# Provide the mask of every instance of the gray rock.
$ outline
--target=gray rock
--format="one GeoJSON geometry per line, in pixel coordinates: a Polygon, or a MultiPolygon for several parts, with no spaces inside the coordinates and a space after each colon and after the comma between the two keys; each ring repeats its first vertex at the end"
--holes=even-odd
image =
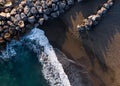
{"type": "Polygon", "coordinates": [[[48,20],[49,17],[45,14],[43,16],[45,20],[48,20]]]}
{"type": "Polygon", "coordinates": [[[51,15],[54,19],[55,18],[59,16],[59,11],[51,13],[51,15]]]}
{"type": "Polygon", "coordinates": [[[60,9],[59,12],[60,13],[64,13],[65,12],[64,9],[60,9]]]}
{"type": "Polygon", "coordinates": [[[16,14],[15,17],[16,21],[19,21],[21,19],[19,14],[16,14]]]}
{"type": "Polygon", "coordinates": [[[110,2],[109,5],[112,6],[113,4],[113,2],[110,2]]]}
{"type": "Polygon", "coordinates": [[[47,8],[46,1],[42,1],[44,0],[40,1],[42,2],[42,5],[43,9],[47,8]]]}
{"type": "Polygon", "coordinates": [[[103,15],[104,14],[107,12],[107,9],[103,7],[100,9],[103,15]]]}
{"type": "Polygon", "coordinates": [[[69,5],[73,5],[74,4],[74,0],[67,0],[67,4],[69,5]]]}
{"type": "Polygon", "coordinates": [[[17,30],[19,30],[20,29],[18,25],[17,27],[14,28],[17,30]]]}
{"type": "Polygon", "coordinates": [[[23,13],[20,14],[21,19],[25,20],[23,21],[27,20],[27,16],[23,13]]]}
{"type": "Polygon", "coordinates": [[[6,8],[5,10],[6,14],[8,11],[10,14],[11,10],[10,8],[6,8]]]}
{"type": "Polygon", "coordinates": [[[1,26],[5,24],[5,22],[4,21],[0,21],[0,24],[1,26]]]}
{"type": "Polygon", "coordinates": [[[58,9],[58,5],[54,4],[52,4],[52,9],[55,11],[59,10],[58,9]]]}
{"type": "Polygon", "coordinates": [[[31,13],[34,14],[38,13],[37,12],[37,9],[34,7],[31,8],[31,13]]]}
{"type": "Polygon", "coordinates": [[[13,27],[9,27],[9,33],[12,35],[14,35],[16,32],[14,28],[13,27]]]}
{"type": "Polygon", "coordinates": [[[40,6],[40,2],[41,1],[37,0],[34,5],[35,7],[40,6]]]}
{"type": "Polygon", "coordinates": [[[4,31],[3,30],[2,26],[0,26],[0,32],[4,31]]]}
{"type": "Polygon", "coordinates": [[[44,21],[44,18],[39,18],[38,24],[39,23],[41,25],[43,25],[44,21]]]}
{"type": "Polygon", "coordinates": [[[50,8],[46,8],[48,9],[44,9],[43,12],[46,14],[51,14],[49,13],[53,10],[50,8]]]}
{"type": "Polygon", "coordinates": [[[84,1],[82,0],[76,0],[79,2],[84,1]]]}
{"type": "Polygon", "coordinates": [[[16,10],[17,9],[13,8],[10,13],[11,15],[15,15],[16,14],[16,10]]]}
{"type": "Polygon", "coordinates": [[[85,26],[83,25],[77,25],[78,30],[81,32],[85,30],[85,26]]]}
{"type": "Polygon", "coordinates": [[[52,0],[52,2],[55,2],[53,3],[60,1],[58,0],[52,0]]]}
{"type": "Polygon", "coordinates": [[[87,18],[90,19],[93,21],[99,21],[100,19],[100,15],[96,14],[97,15],[92,15],[87,18]]]}
{"type": "Polygon", "coordinates": [[[10,18],[11,14],[10,16],[10,13],[6,13],[6,18],[10,18]]]}
{"type": "Polygon", "coordinates": [[[0,0],[0,3],[5,3],[5,0],[0,0]]]}
{"type": "Polygon", "coordinates": [[[102,6],[105,7],[107,9],[111,8],[110,7],[110,5],[106,3],[102,6]]]}
{"type": "Polygon", "coordinates": [[[33,14],[29,11],[27,15],[27,17],[29,17],[33,14]]]}
{"type": "Polygon", "coordinates": [[[97,13],[98,15],[102,16],[103,14],[101,10],[98,10],[97,13]]]}
{"type": "Polygon", "coordinates": [[[11,16],[11,20],[16,26],[18,22],[15,17],[11,16]]]}
{"type": "Polygon", "coordinates": [[[109,3],[113,2],[113,0],[108,0],[107,3],[109,3]]]}
{"type": "Polygon", "coordinates": [[[42,6],[37,6],[37,9],[39,13],[43,13],[43,9],[42,6]]]}
{"type": "Polygon", "coordinates": [[[47,0],[46,3],[47,6],[51,6],[52,4],[52,0],[47,0]]]}
{"type": "Polygon", "coordinates": [[[91,27],[86,25],[85,28],[87,30],[91,30],[91,27]]]}
{"type": "Polygon", "coordinates": [[[7,21],[7,24],[11,26],[13,26],[13,23],[11,21],[7,21]]]}
{"type": "Polygon", "coordinates": [[[24,7],[26,4],[26,0],[22,0],[20,4],[24,7]]]}
{"type": "Polygon", "coordinates": [[[84,22],[85,26],[90,26],[90,28],[93,24],[93,21],[90,19],[85,19],[84,22]]]}
{"type": "Polygon", "coordinates": [[[33,16],[29,17],[28,16],[28,20],[30,23],[34,23],[35,21],[35,17],[33,16]]]}
{"type": "Polygon", "coordinates": [[[25,6],[24,11],[25,14],[27,15],[30,10],[31,9],[27,6],[25,6]]]}
{"type": "Polygon", "coordinates": [[[64,9],[66,5],[66,2],[64,1],[59,4],[59,9],[64,9]]]}

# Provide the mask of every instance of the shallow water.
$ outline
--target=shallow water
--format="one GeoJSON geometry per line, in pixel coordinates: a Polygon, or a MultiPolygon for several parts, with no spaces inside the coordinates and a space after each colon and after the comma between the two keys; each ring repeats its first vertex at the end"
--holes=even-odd
{"type": "Polygon", "coordinates": [[[9,61],[2,64],[0,64],[0,86],[49,86],[45,79],[44,78],[41,71],[41,67],[40,63],[39,63],[35,53],[34,53],[28,49],[22,46],[22,47],[20,46],[18,47],[16,47],[17,54],[16,57],[15,57],[9,61]]]}

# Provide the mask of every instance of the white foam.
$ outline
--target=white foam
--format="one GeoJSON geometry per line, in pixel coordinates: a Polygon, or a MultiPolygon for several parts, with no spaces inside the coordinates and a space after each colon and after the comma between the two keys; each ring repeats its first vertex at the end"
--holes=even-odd
{"type": "Polygon", "coordinates": [[[38,53],[39,51],[38,59],[39,57],[39,60],[42,64],[42,69],[43,69],[42,71],[45,77],[45,80],[46,78],[49,82],[51,86],[71,86],[67,76],[65,73],[61,64],[58,60],[52,46],[50,45],[46,36],[45,36],[43,31],[37,28],[35,28],[30,32],[31,33],[24,38],[28,40],[30,45],[33,45],[28,47],[30,47],[35,51],[33,52],[37,52],[38,53]],[[43,47],[43,50],[40,51],[39,47],[43,47]],[[33,44],[30,44],[31,43],[33,44]]]}
{"type": "Polygon", "coordinates": [[[12,44],[7,44],[6,49],[1,51],[1,53],[0,58],[4,59],[8,59],[16,55],[16,53],[14,49],[11,45],[12,44]]]}
{"type": "Polygon", "coordinates": [[[22,44],[25,44],[36,53],[37,53],[38,59],[39,61],[42,65],[42,71],[45,78],[49,83],[52,86],[71,86],[68,78],[65,72],[64,71],[62,66],[60,62],[59,62],[55,53],[52,46],[50,45],[48,40],[46,36],[44,35],[44,31],[41,30],[37,28],[34,28],[29,34],[25,36],[19,41],[18,42],[14,40],[9,44],[7,46],[5,51],[2,51],[2,55],[1,53],[0,57],[5,59],[8,58],[9,58],[16,55],[16,52],[14,48],[15,45],[19,45],[18,46],[22,44]]]}

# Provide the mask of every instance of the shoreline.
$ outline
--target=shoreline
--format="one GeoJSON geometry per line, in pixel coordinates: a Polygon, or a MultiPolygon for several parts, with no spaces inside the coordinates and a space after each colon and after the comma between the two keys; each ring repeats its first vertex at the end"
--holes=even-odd
{"type": "Polygon", "coordinates": [[[119,72],[120,72],[118,64],[120,62],[119,60],[119,50],[120,50],[119,44],[120,43],[119,40],[120,40],[120,35],[119,34],[120,29],[119,29],[119,23],[120,23],[119,18],[120,13],[118,9],[119,9],[120,4],[119,4],[120,0],[118,0],[115,2],[115,6],[113,6],[112,11],[107,13],[107,15],[106,14],[102,22],[97,26],[95,28],[98,28],[95,31],[92,31],[87,34],[87,33],[80,34],[80,38],[78,38],[79,37],[78,34],[76,35],[76,26],[78,23],[82,23],[82,20],[87,17],[88,15],[93,14],[95,11],[97,11],[98,7],[98,3],[101,6],[105,1],[88,1],[88,3],[86,4],[83,2],[83,3],[79,3],[82,4],[82,6],[75,6],[68,11],[69,12],[63,15],[63,18],[59,17],[60,18],[54,19],[54,21],[44,23],[48,26],[43,26],[45,28],[45,33],[48,38],[50,42],[55,47],[59,48],[68,58],[71,59],[77,62],[76,62],[86,66],[90,74],[90,76],[92,78],[92,81],[94,85],[93,86],[97,86],[98,84],[104,86],[105,85],[112,86],[120,85],[119,83],[119,72]],[[81,9],[86,9],[87,11],[86,12],[83,12],[81,9]],[[61,20],[59,22],[55,22],[55,21],[61,20]],[[75,34],[75,35],[71,36],[72,33],[75,34]],[[83,7],[81,9],[78,8],[83,7]],[[116,67],[117,64],[118,68],[116,67]],[[90,7],[87,7],[87,6],[90,6],[90,7]],[[78,12],[78,10],[81,10],[78,12]],[[87,10],[86,8],[88,8],[87,10]],[[93,8],[95,8],[94,10],[93,8]],[[118,21],[117,23],[116,21],[118,21]],[[104,69],[103,67],[105,67],[104,69]],[[107,68],[109,69],[107,70],[107,68]],[[72,12],[71,11],[72,10],[72,12]]]}

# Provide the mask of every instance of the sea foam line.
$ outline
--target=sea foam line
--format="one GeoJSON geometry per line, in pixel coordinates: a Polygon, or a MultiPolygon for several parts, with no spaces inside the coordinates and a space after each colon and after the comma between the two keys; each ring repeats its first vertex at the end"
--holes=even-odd
{"type": "Polygon", "coordinates": [[[26,45],[36,53],[37,53],[38,59],[39,61],[42,65],[42,71],[45,78],[49,83],[52,86],[71,86],[68,78],[65,72],[64,71],[64,70],[61,63],[58,60],[53,48],[50,44],[47,38],[44,34],[44,31],[41,30],[37,28],[33,28],[35,29],[32,29],[30,33],[22,38],[21,42],[17,42],[13,41],[9,44],[8,43],[8,48],[7,46],[6,51],[2,52],[2,53],[1,57],[5,59],[8,58],[9,58],[16,55],[15,51],[13,47],[15,46],[13,45],[24,44],[26,45]]]}
{"type": "Polygon", "coordinates": [[[61,64],[58,60],[56,55],[54,51],[52,46],[50,45],[48,40],[46,36],[45,36],[43,31],[37,28],[35,28],[29,33],[30,34],[26,36],[25,39],[27,39],[27,40],[31,46],[27,46],[29,47],[39,54],[38,56],[39,60],[42,64],[42,71],[45,77],[45,80],[46,78],[49,82],[51,86],[71,86],[67,76],[65,73],[61,64]],[[40,48],[41,46],[41,50],[40,48]]]}

